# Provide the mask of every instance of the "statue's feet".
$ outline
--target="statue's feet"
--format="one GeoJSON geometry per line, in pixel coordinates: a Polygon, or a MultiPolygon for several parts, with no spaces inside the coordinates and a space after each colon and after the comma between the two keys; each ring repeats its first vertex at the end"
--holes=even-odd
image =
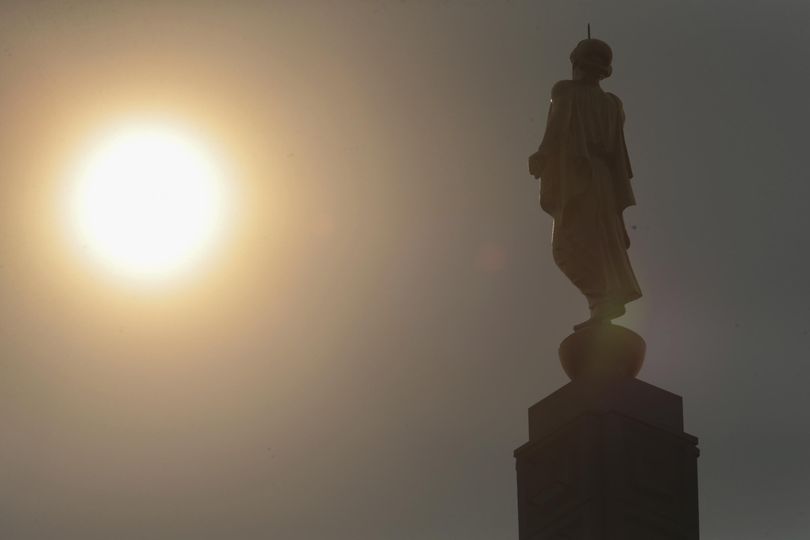
{"type": "Polygon", "coordinates": [[[624,304],[619,304],[606,302],[598,304],[591,309],[591,317],[587,320],[574,326],[575,331],[579,330],[583,328],[600,324],[609,324],[612,320],[625,314],[626,310],[624,304]]]}
{"type": "Polygon", "coordinates": [[[577,324],[573,326],[574,331],[578,331],[578,330],[604,322],[592,317],[582,322],[577,324]]]}

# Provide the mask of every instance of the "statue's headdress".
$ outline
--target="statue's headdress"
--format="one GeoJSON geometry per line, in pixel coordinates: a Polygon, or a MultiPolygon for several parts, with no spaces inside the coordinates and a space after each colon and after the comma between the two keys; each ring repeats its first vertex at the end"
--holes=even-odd
{"type": "Polygon", "coordinates": [[[570,59],[572,64],[580,67],[587,72],[596,76],[600,79],[608,78],[612,72],[612,50],[608,44],[598,39],[590,38],[580,41],[570,55],[570,59]]]}

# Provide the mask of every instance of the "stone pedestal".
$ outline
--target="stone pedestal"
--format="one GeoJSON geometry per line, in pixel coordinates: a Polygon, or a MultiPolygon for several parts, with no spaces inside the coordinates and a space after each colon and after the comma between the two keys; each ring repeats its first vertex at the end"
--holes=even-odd
{"type": "Polygon", "coordinates": [[[529,409],[529,442],[516,450],[520,540],[695,540],[699,539],[697,483],[697,439],[683,431],[682,397],[630,377],[586,377],[575,379],[529,409]]]}

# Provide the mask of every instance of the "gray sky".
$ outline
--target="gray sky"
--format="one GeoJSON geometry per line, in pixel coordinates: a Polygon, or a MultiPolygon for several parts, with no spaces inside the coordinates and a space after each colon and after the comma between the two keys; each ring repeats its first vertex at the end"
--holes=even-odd
{"type": "Polygon", "coordinates": [[[645,336],[649,351],[640,379],[684,396],[687,430],[700,438],[699,482],[703,539],[802,540],[810,529],[809,431],[810,261],[805,233],[810,229],[806,134],[810,119],[810,44],[804,36],[810,12],[807,2],[678,1],[666,2],[412,2],[4,2],[0,19],[0,504],[0,537],[10,540],[182,539],[377,540],[517,538],[513,450],[527,439],[526,408],[567,382],[556,357],[557,345],[586,314],[586,304],[551,262],[550,220],[537,206],[537,184],[526,172],[526,158],[540,143],[551,85],[569,74],[568,55],[588,23],[614,50],[614,75],[603,86],[623,98],[638,206],[627,211],[632,257],[645,297],[632,305],[623,323],[645,336]],[[185,285],[148,294],[98,277],[65,242],[55,207],[63,190],[63,170],[85,134],[124,115],[144,113],[187,118],[229,150],[242,171],[235,181],[248,196],[232,243],[185,285]]]}

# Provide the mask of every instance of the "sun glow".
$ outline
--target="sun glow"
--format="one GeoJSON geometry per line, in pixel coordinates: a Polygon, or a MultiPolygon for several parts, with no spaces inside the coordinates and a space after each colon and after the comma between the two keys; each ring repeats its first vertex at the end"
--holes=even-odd
{"type": "Polygon", "coordinates": [[[127,126],[103,137],[80,164],[76,175],[71,202],[71,220],[77,232],[81,245],[110,270],[128,277],[153,279],[168,277],[189,269],[211,247],[222,228],[226,205],[225,178],[222,170],[209,151],[182,130],[160,125],[127,126]]]}

